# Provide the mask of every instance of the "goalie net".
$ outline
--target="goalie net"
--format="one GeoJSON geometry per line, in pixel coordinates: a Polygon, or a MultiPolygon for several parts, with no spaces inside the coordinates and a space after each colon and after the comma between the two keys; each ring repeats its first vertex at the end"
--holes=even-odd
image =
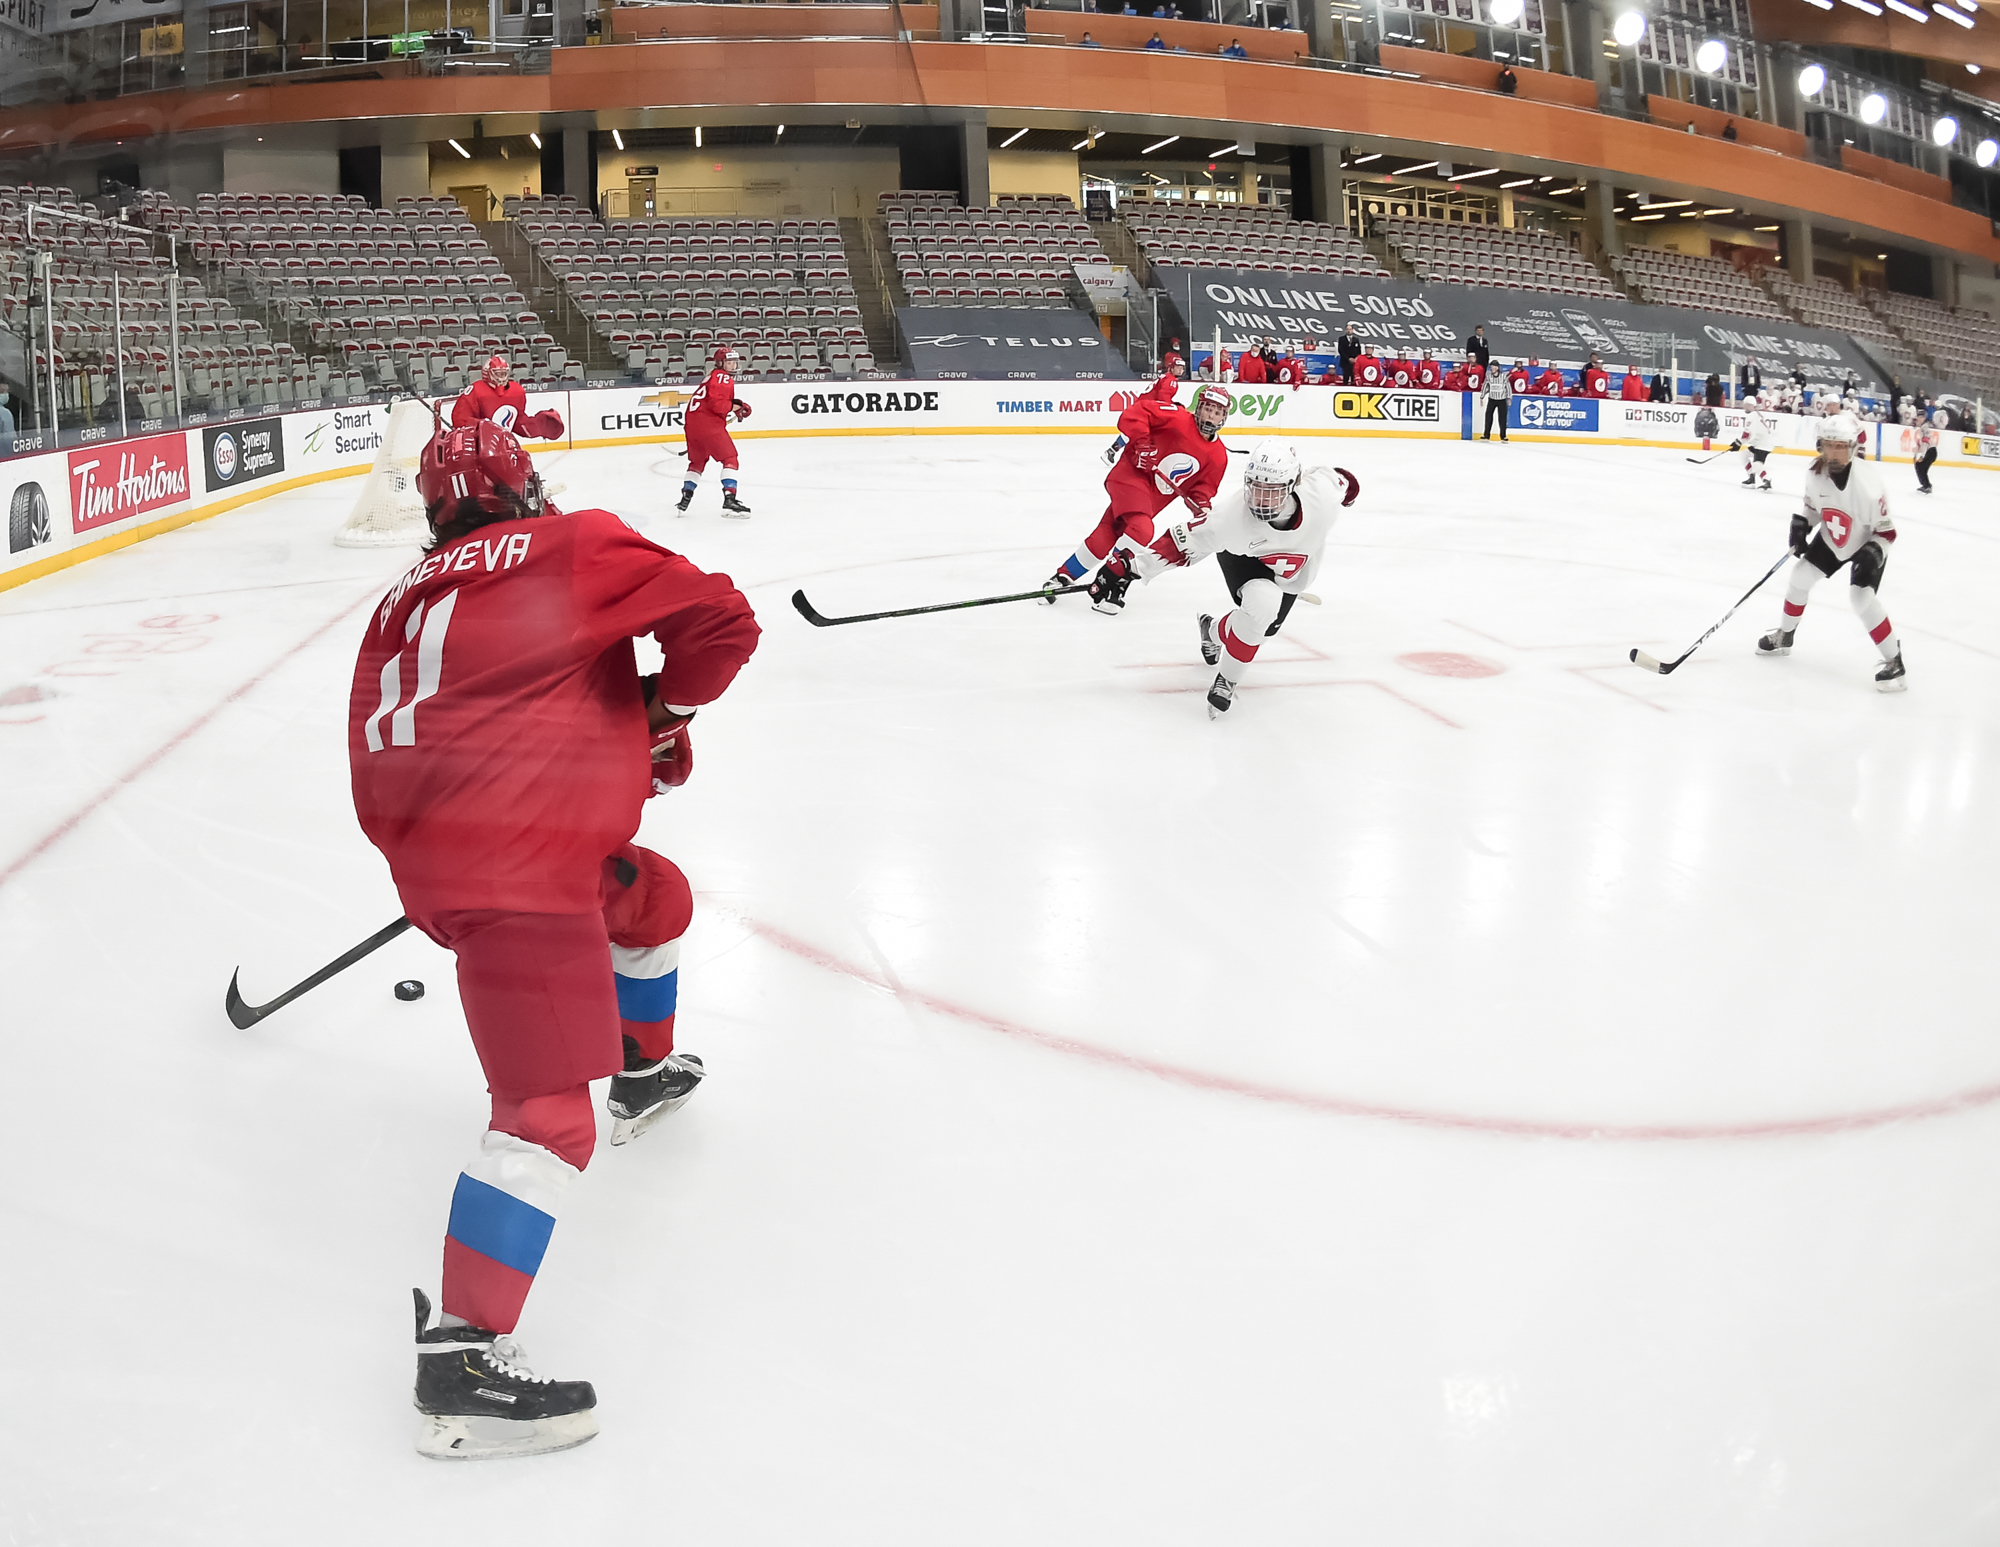
{"type": "Polygon", "coordinates": [[[430,408],[419,400],[398,400],[391,409],[386,434],[349,517],[333,538],[337,545],[355,547],[422,545],[431,536],[416,480],[421,453],[433,433],[434,421],[430,408]]]}

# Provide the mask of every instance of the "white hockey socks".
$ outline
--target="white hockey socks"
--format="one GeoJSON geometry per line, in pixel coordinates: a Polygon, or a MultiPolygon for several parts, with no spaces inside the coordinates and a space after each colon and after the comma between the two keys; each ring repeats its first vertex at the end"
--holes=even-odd
{"type": "Polygon", "coordinates": [[[1856,615],[1860,618],[1885,662],[1895,660],[1900,652],[1900,642],[1875,589],[1850,586],[1850,600],[1856,615]]]}

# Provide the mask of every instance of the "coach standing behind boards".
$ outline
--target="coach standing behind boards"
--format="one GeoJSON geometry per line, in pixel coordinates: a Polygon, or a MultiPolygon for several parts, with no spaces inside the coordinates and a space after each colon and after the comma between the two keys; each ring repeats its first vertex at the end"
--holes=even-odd
{"type": "Polygon", "coordinates": [[[1362,343],[1354,331],[1354,324],[1350,321],[1336,343],[1340,380],[1349,385],[1354,384],[1354,370],[1355,362],[1363,351],[1362,343]]]}
{"type": "Polygon", "coordinates": [[[1466,339],[1465,352],[1468,363],[1475,363],[1483,367],[1490,364],[1490,346],[1484,334],[1483,325],[1476,325],[1472,334],[1466,339]]]}

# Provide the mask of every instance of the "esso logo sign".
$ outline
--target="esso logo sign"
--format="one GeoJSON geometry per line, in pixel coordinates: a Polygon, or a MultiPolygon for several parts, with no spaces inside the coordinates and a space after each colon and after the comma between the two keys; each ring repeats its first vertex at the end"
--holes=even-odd
{"type": "Polygon", "coordinates": [[[234,435],[224,433],[216,437],[213,449],[213,468],[218,481],[227,482],[235,476],[238,464],[238,449],[234,435]]]}
{"type": "Polygon", "coordinates": [[[1164,495],[1171,496],[1177,493],[1179,486],[1199,469],[1200,464],[1196,458],[1186,453],[1173,453],[1162,459],[1155,469],[1154,476],[1157,489],[1164,495]]]}

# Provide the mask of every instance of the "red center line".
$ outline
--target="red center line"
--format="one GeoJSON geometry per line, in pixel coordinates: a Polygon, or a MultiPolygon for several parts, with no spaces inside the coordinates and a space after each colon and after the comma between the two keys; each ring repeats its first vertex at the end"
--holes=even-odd
{"type": "Polygon", "coordinates": [[[359,601],[351,603],[268,664],[83,803],[0,871],[0,888],[6,887],[16,876],[80,826],[115,795],[140,778],[209,725],[225,708],[245,697],[279,669],[358,611],[364,603],[372,606],[376,595],[372,585],[369,593],[359,601]]]}
{"type": "Polygon", "coordinates": [[[759,920],[744,920],[750,931],[770,944],[809,963],[883,991],[936,1013],[1092,1063],[1127,1070],[1188,1088],[1236,1096],[1321,1114],[1508,1137],[1615,1142],[1701,1141],[1779,1139],[1865,1131],[1905,1122],[1958,1115],[2000,1102],[2000,1084],[1985,1085],[1947,1095],[1878,1108],[1816,1116],[1711,1124],[1570,1122],[1433,1111],[1289,1089],[1164,1063],[1085,1043],[979,1011],[937,995],[899,985],[759,920]]]}

